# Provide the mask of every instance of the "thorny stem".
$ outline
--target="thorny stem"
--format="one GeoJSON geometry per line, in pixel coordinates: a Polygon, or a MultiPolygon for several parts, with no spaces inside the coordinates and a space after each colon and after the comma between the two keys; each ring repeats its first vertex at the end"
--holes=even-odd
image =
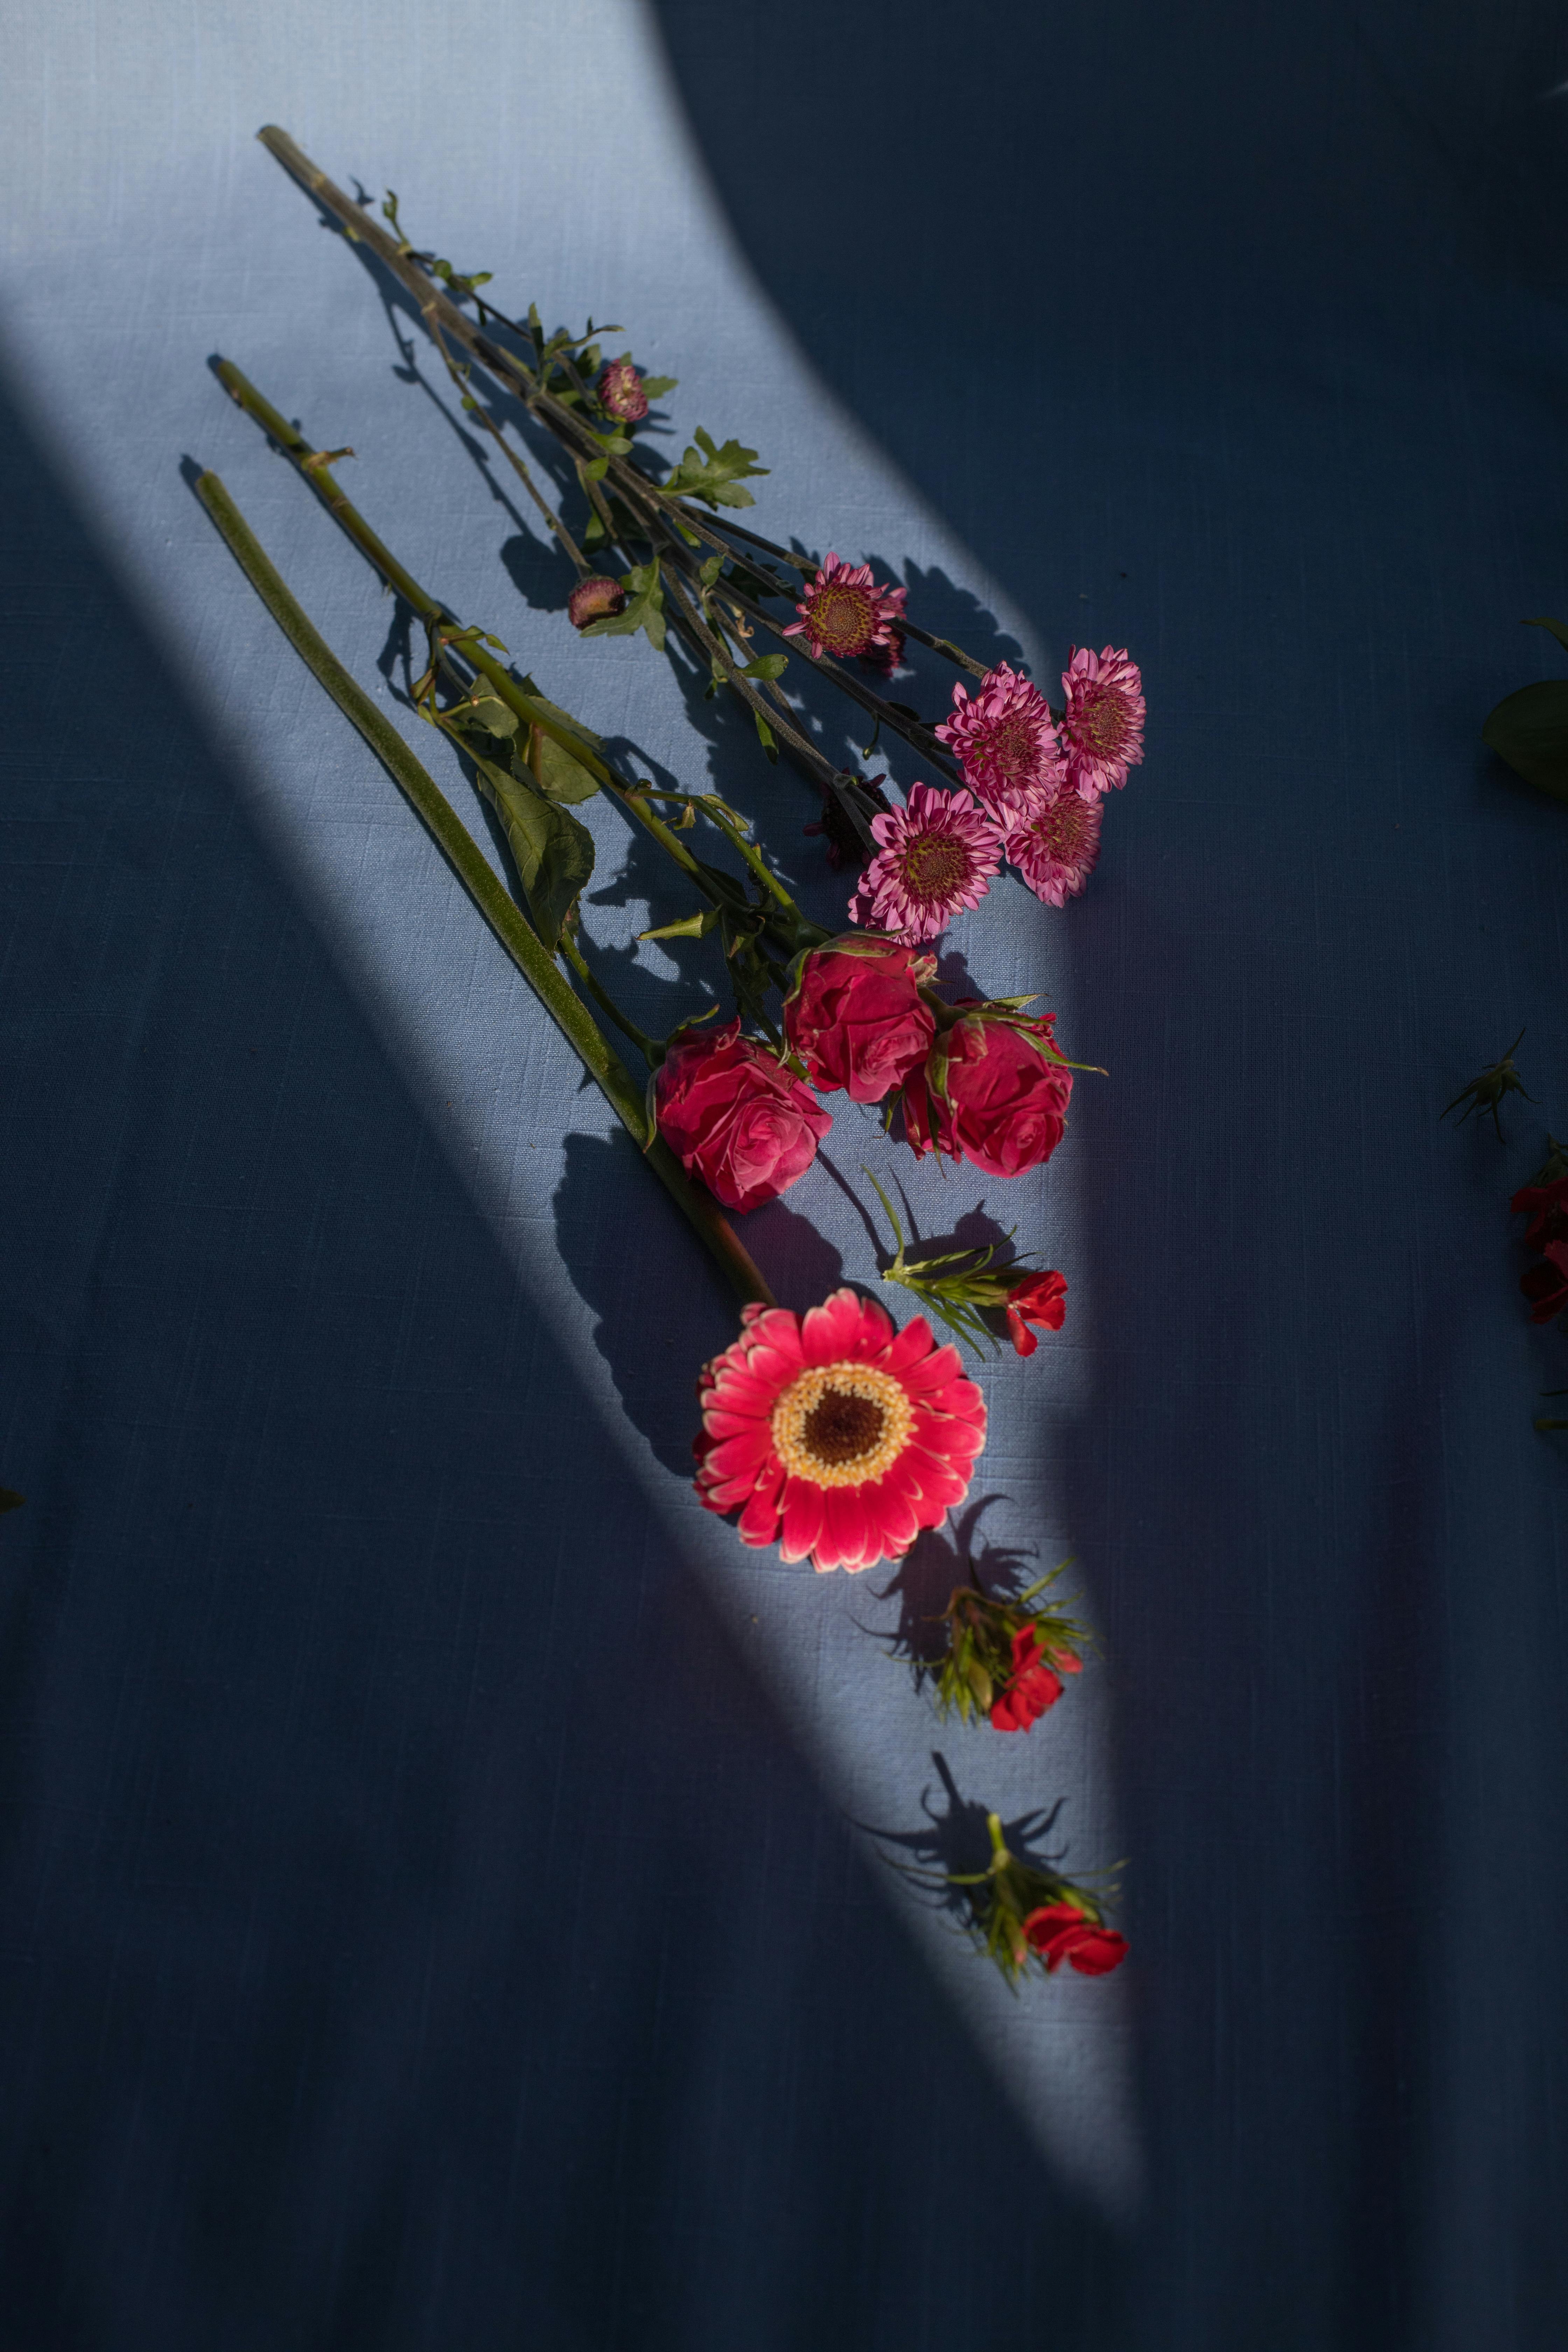
{"type": "Polygon", "coordinates": [[[198,495],[247,575],[289,640],[388,771],[428,829],[488,923],[742,1299],[773,1305],[772,1290],[715,1203],[691,1184],[661,1136],[649,1132],[642,1094],[537,939],[447,799],[395,730],[328,647],[282,580],[216,473],[205,471],[195,483],[198,495]]]}

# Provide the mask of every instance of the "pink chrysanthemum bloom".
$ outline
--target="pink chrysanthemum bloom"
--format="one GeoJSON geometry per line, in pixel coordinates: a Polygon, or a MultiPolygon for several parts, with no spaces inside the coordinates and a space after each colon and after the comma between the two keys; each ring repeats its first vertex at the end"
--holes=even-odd
{"type": "Polygon", "coordinates": [[[958,759],[966,786],[1005,824],[1042,791],[1053,792],[1067,775],[1066,761],[1048,704],[1034,684],[1003,662],[988,673],[973,698],[962,683],[954,686],[952,713],[934,731],[958,759]]]}
{"type": "Polygon", "coordinates": [[[886,932],[911,947],[938,937],[957,912],[975,907],[1000,869],[1003,836],[998,826],[965,791],[946,792],[917,782],[904,808],[873,818],[870,830],[879,846],[847,909],[852,923],[886,932]]]}
{"type": "Polygon", "coordinates": [[[1102,810],[1100,794],[1086,799],[1063,778],[1055,793],[1022,812],[1008,827],[1005,836],[1005,853],[1039,900],[1058,908],[1082,892],[1098,856],[1102,810]]]}
{"type": "Polygon", "coordinates": [[[1073,648],[1062,681],[1066,701],[1062,730],[1071,783],[1086,800],[1125,784],[1130,767],[1143,761],[1142,738],[1146,709],[1139,667],[1129,659],[1126,650],[1106,646],[1099,656],[1088,648],[1073,648]]]}
{"type": "Polygon", "coordinates": [[[649,405],[639,373],[627,358],[606,364],[598,381],[597,394],[602,407],[611,415],[624,422],[636,423],[647,416],[649,405]]]}
{"type": "Polygon", "coordinates": [[[787,1309],[746,1306],[740,1339],[704,1367],[698,1385],[704,1426],[696,1442],[699,1497],[713,1512],[742,1511],[737,1528],[743,1542],[757,1548],[779,1541],[784,1560],[854,1572],[904,1554],[921,1528],[934,1528],[965,1496],[985,1437],[985,1407],[978,1387],[963,1377],[956,1348],[936,1345],[926,1319],[917,1317],[897,1335],[885,1310],[845,1286],[802,1317],[787,1309]]]}
{"type": "Polygon", "coordinates": [[[785,636],[805,636],[813,657],[868,657],[883,666],[893,667],[904,642],[895,625],[902,615],[907,596],[906,589],[877,586],[869,564],[851,567],[830,551],[795,608],[800,617],[783,630],[785,636]]]}

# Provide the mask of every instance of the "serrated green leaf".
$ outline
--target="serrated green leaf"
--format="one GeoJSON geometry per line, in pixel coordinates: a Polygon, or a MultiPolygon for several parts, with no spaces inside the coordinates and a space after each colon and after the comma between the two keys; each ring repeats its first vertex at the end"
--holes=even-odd
{"type": "Polygon", "coordinates": [[[507,739],[515,733],[520,724],[518,714],[482,684],[466,707],[475,723],[489,735],[507,739]]]}
{"type": "Polygon", "coordinates": [[[594,838],[578,821],[489,760],[475,758],[482,790],[501,821],[534,927],[544,944],[553,952],[568,913],[594,873],[594,838]]]}
{"type": "Polygon", "coordinates": [[[642,390],[650,402],[659,398],[677,388],[679,380],[669,376],[648,375],[642,378],[642,390]]]}
{"type": "Polygon", "coordinates": [[[747,507],[754,503],[752,494],[738,486],[742,478],[769,472],[754,463],[758,453],[731,438],[719,448],[704,427],[696,428],[696,446],[688,447],[679,465],[668,478],[663,488],[676,495],[692,497],[712,506],[747,507]]]}
{"type": "Polygon", "coordinates": [[[1568,800],[1568,680],[1531,684],[1505,698],[1489,713],[1482,730],[1482,740],[1524,779],[1552,796],[1568,800]]]}

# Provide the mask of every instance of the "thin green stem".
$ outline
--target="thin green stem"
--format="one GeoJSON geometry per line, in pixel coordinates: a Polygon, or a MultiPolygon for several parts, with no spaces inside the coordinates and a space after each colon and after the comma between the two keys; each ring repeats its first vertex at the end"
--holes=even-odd
{"type": "Polygon", "coordinates": [[[395,730],[331,652],[282,581],[217,476],[206,470],[196,480],[197,493],[247,575],[290,643],[378,757],[430,832],[483,917],[742,1298],[773,1305],[772,1291],[716,1204],[692,1185],[661,1136],[649,1133],[643,1095],[519,911],[449,803],[395,730]]]}
{"type": "Polygon", "coordinates": [[[562,931],[560,951],[606,1016],[643,1054],[650,1067],[657,1066],[662,1049],[659,1042],[649,1038],[624,1014],[593,972],[570,929],[562,931]]]}

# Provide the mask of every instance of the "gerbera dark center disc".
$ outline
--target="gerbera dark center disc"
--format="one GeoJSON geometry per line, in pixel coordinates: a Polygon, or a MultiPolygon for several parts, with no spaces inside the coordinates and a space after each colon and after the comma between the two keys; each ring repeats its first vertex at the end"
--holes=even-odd
{"type": "Polygon", "coordinates": [[[870,1399],[830,1389],[805,1418],[801,1436],[806,1451],[826,1465],[844,1465],[873,1452],[880,1441],[887,1419],[882,1408],[870,1399]]]}

